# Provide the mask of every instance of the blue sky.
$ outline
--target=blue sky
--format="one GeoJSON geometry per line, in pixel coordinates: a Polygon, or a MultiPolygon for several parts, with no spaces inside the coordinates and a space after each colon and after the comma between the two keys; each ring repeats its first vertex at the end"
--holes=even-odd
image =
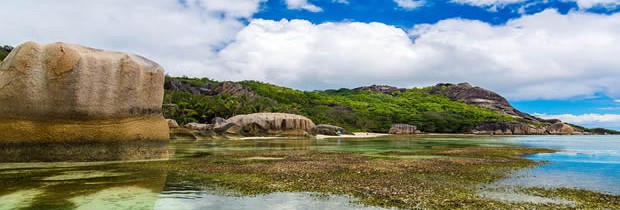
{"type": "Polygon", "coordinates": [[[0,2],[0,11],[6,16],[0,30],[9,32],[0,34],[1,44],[15,45],[32,40],[43,43],[58,42],[77,43],[97,48],[138,53],[160,63],[170,75],[204,77],[220,80],[258,80],[303,90],[311,90],[381,84],[403,87],[422,87],[444,82],[468,82],[500,93],[521,110],[592,127],[620,128],[620,82],[620,58],[620,0],[413,0],[115,0],[101,1],[59,0],[51,1],[22,0],[0,2]]]}

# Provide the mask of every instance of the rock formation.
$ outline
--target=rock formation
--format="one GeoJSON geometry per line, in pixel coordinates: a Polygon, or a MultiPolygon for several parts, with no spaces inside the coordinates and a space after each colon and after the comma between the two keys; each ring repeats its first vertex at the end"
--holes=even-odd
{"type": "Polygon", "coordinates": [[[137,55],[126,53],[104,51],[71,44],[59,43],[43,45],[28,41],[14,49],[0,66],[0,142],[75,142],[102,141],[113,142],[139,140],[168,141],[168,126],[161,113],[163,94],[164,71],[158,64],[137,55]]]}
{"type": "Polygon", "coordinates": [[[386,94],[391,95],[395,92],[403,92],[407,90],[404,88],[398,88],[390,86],[384,85],[370,85],[372,86],[367,86],[355,88],[354,90],[364,90],[369,91],[386,94]]]}
{"type": "Polygon", "coordinates": [[[419,133],[416,126],[407,124],[393,124],[389,131],[390,134],[414,134],[419,133]]]}
{"type": "Polygon", "coordinates": [[[324,124],[320,124],[316,126],[316,132],[317,134],[328,135],[332,135],[334,136],[344,134],[346,133],[345,129],[341,127],[332,125],[324,124]]]}
{"type": "Polygon", "coordinates": [[[520,122],[488,122],[486,123],[479,124],[473,132],[473,133],[478,134],[484,134],[505,135],[544,135],[548,133],[545,127],[537,127],[526,123],[520,122]]]}
{"type": "Polygon", "coordinates": [[[171,90],[179,92],[184,92],[191,93],[195,95],[206,95],[211,96],[221,94],[226,94],[236,96],[246,96],[250,98],[256,97],[256,93],[255,93],[249,88],[237,83],[227,81],[214,84],[208,84],[198,85],[191,83],[179,80],[165,81],[164,88],[167,90],[171,90]]]}
{"type": "Polygon", "coordinates": [[[176,121],[177,120],[171,119],[166,119],[166,121],[168,125],[169,128],[171,129],[175,129],[180,127],[176,121]]]}
{"type": "Polygon", "coordinates": [[[537,121],[533,117],[514,108],[510,104],[504,97],[494,92],[478,87],[474,87],[467,83],[454,84],[446,83],[439,83],[428,92],[434,94],[441,94],[455,101],[461,101],[467,104],[473,105],[495,111],[499,113],[510,115],[516,118],[522,118],[532,122],[537,121]]]}
{"type": "Polygon", "coordinates": [[[213,129],[213,125],[209,124],[191,123],[189,123],[185,125],[186,128],[191,130],[202,131],[211,130],[213,129]]]}
{"type": "Polygon", "coordinates": [[[561,122],[557,122],[553,124],[540,124],[537,126],[521,122],[486,122],[488,123],[483,123],[477,126],[473,133],[478,134],[484,134],[507,135],[545,135],[549,134],[560,135],[564,135],[583,134],[583,131],[577,129],[567,124],[561,122]]]}
{"type": "Polygon", "coordinates": [[[251,136],[272,135],[311,135],[315,129],[315,124],[309,119],[303,116],[283,113],[255,113],[257,114],[239,115],[227,119],[226,122],[214,128],[215,131],[219,133],[234,134],[251,136]]]}

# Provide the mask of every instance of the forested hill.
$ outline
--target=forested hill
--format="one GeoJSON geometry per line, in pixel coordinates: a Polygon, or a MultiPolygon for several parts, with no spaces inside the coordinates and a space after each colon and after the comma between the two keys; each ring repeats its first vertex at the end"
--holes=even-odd
{"type": "Polygon", "coordinates": [[[198,122],[208,122],[215,117],[227,118],[234,115],[261,112],[283,112],[303,115],[308,117],[318,124],[333,124],[355,131],[387,132],[393,123],[404,123],[416,125],[421,130],[425,132],[439,132],[452,133],[469,132],[482,122],[497,122],[520,121],[524,120],[512,116],[451,99],[440,93],[430,94],[435,87],[402,89],[385,86],[372,86],[353,89],[344,89],[306,92],[255,81],[231,82],[219,82],[207,79],[177,78],[166,78],[165,86],[166,90],[164,110],[166,117],[176,119],[179,123],[198,122]]]}

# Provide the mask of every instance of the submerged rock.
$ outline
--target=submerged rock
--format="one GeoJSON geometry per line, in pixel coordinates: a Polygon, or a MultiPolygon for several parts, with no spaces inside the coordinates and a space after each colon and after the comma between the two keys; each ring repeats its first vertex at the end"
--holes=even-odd
{"type": "Polygon", "coordinates": [[[72,44],[58,43],[43,45],[28,41],[14,49],[0,65],[0,125],[0,139],[1,143],[14,142],[64,142],[114,142],[139,140],[144,141],[167,141],[169,137],[168,125],[161,113],[163,94],[164,70],[157,63],[133,54],[99,50],[72,44]]]}
{"type": "Polygon", "coordinates": [[[317,134],[328,135],[332,135],[334,136],[343,134],[347,133],[344,128],[337,126],[325,124],[320,124],[316,126],[316,132],[317,134]]]}
{"type": "Polygon", "coordinates": [[[416,134],[421,132],[419,131],[418,131],[416,126],[407,124],[393,124],[389,131],[390,134],[416,134]]]}
{"type": "Polygon", "coordinates": [[[219,133],[243,135],[251,136],[272,135],[311,135],[315,129],[315,124],[309,119],[300,115],[281,113],[254,113],[256,114],[239,115],[229,118],[225,122],[214,128],[215,131],[219,133]]]}

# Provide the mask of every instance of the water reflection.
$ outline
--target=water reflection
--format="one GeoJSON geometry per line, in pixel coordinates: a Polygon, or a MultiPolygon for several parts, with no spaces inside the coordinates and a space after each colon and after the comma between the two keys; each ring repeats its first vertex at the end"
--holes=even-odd
{"type": "Polygon", "coordinates": [[[99,142],[51,142],[33,143],[29,142],[11,143],[6,143],[0,144],[0,162],[50,162],[71,161],[75,162],[96,161],[140,160],[143,159],[160,159],[170,157],[173,151],[170,150],[168,141],[130,141],[126,142],[110,141],[103,141],[99,142]]]}

